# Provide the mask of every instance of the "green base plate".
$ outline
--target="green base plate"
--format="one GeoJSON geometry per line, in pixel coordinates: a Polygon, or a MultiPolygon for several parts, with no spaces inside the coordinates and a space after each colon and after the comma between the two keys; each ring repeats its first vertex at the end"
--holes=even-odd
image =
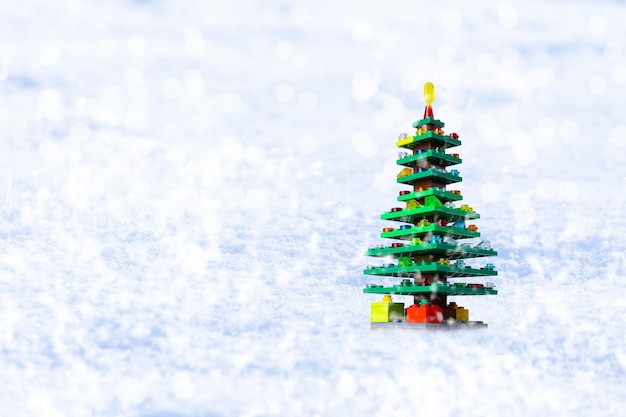
{"type": "Polygon", "coordinates": [[[468,286],[464,283],[446,284],[448,283],[434,283],[430,285],[419,285],[411,283],[404,284],[403,283],[387,287],[375,284],[370,284],[363,289],[363,293],[376,294],[383,294],[406,295],[412,296],[422,294],[438,294],[450,296],[475,295],[497,295],[497,290],[489,287],[478,288],[468,286]]]}

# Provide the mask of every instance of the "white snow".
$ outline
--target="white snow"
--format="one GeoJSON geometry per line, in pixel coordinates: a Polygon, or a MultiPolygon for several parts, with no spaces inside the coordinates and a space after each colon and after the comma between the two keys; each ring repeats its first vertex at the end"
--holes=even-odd
{"type": "Polygon", "coordinates": [[[626,398],[625,289],[626,170],[624,166],[626,62],[624,51],[626,8],[622,2],[328,2],[231,2],[136,0],[43,2],[34,0],[4,4],[0,19],[0,257],[0,416],[346,416],[350,415],[525,416],[622,416],[626,398]],[[464,201],[481,214],[478,229],[499,253],[496,259],[498,296],[457,298],[474,319],[490,323],[487,332],[432,333],[369,330],[369,303],[379,298],[363,294],[365,266],[377,262],[362,255],[380,242],[381,214],[397,204],[396,138],[423,114],[422,85],[428,80],[436,84],[435,116],[460,135],[464,201]]]}

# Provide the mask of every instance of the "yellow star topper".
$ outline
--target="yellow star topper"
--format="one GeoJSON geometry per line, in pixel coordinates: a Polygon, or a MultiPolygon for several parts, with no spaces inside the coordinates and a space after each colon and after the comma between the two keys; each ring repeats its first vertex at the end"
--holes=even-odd
{"type": "Polygon", "coordinates": [[[435,99],[435,92],[433,83],[427,82],[424,86],[424,99],[426,103],[424,114],[423,118],[434,118],[433,111],[431,106],[435,99]]]}
{"type": "Polygon", "coordinates": [[[435,89],[433,83],[429,82],[426,82],[424,86],[424,99],[426,103],[426,106],[431,106],[432,104],[435,100],[435,89]]]}

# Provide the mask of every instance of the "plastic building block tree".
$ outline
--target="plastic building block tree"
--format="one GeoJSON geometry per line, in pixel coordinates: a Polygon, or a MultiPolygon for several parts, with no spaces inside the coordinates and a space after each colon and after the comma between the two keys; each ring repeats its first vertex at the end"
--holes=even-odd
{"type": "Polygon", "coordinates": [[[397,200],[405,205],[404,209],[396,207],[381,215],[381,219],[401,223],[399,227],[384,227],[381,238],[395,240],[389,246],[380,245],[367,251],[366,256],[386,258],[383,265],[366,267],[364,274],[402,279],[399,284],[388,286],[370,284],[362,291],[369,294],[382,294],[384,300],[371,303],[371,327],[410,327],[436,329],[487,327],[482,321],[470,321],[468,310],[447,299],[452,296],[498,294],[492,284],[459,282],[468,278],[498,275],[492,262],[481,266],[466,264],[465,260],[498,255],[488,241],[479,239],[478,227],[465,221],[479,219],[480,215],[468,204],[457,205],[463,198],[458,190],[449,190],[447,186],[463,181],[457,167],[462,161],[458,153],[448,153],[449,149],[462,145],[457,133],[444,134],[444,123],[434,118],[432,105],[435,100],[435,91],[432,82],[424,85],[424,97],[426,104],[423,118],[412,124],[416,131],[414,137],[402,133],[395,144],[402,149],[397,164],[403,167],[396,179],[398,183],[412,188],[400,192],[397,200]],[[412,296],[414,304],[403,310],[403,303],[392,302],[391,295],[412,296]],[[397,263],[389,263],[389,258],[397,259],[397,263]]]}

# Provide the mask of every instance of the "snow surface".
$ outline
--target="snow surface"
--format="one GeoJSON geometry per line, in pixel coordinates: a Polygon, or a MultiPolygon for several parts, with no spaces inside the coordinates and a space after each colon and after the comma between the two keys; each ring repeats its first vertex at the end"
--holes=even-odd
{"type": "Polygon", "coordinates": [[[96,1],[4,2],[0,16],[0,173],[0,415],[5,416],[413,416],[623,416],[626,403],[625,283],[626,139],[626,7],[623,2],[542,1],[509,2],[357,1],[96,1]],[[464,201],[481,213],[480,230],[500,254],[496,260],[498,297],[459,298],[472,318],[490,323],[486,332],[370,331],[369,302],[379,298],[363,294],[366,249],[379,243],[380,214],[396,204],[395,138],[422,115],[421,87],[428,80],[436,85],[435,115],[460,134],[464,201]]]}

